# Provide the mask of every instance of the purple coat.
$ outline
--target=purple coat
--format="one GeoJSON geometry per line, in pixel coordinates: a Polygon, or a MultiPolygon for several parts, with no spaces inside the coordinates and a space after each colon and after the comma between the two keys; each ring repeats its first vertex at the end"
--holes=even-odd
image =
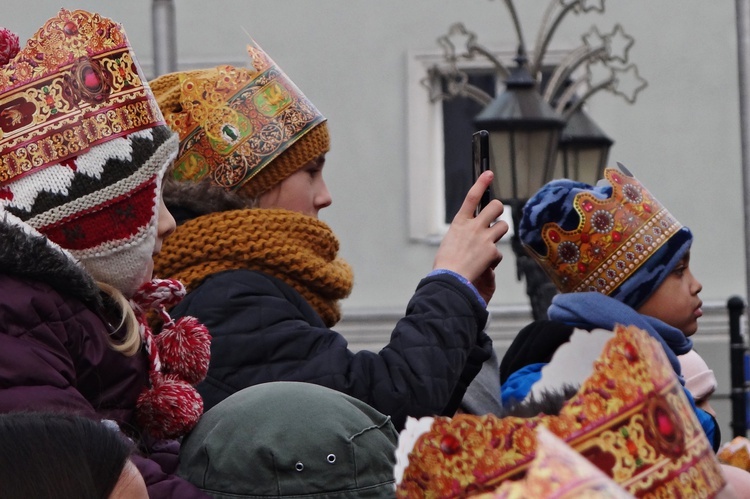
{"type": "Polygon", "coordinates": [[[150,497],[171,498],[207,497],[195,487],[174,475],[178,461],[179,443],[175,441],[147,442],[141,438],[134,417],[136,401],[148,380],[148,360],[143,352],[127,357],[111,348],[107,335],[119,336],[107,322],[99,291],[92,279],[66,255],[51,246],[42,238],[30,236],[15,226],[0,220],[0,347],[0,412],[35,410],[74,412],[98,420],[113,419],[129,437],[139,444],[143,454],[132,457],[147,483],[150,497]]]}

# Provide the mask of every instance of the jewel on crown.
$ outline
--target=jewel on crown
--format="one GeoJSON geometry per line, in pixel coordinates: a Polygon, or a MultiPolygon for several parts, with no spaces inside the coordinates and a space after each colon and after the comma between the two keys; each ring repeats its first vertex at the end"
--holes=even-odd
{"type": "Polygon", "coordinates": [[[547,248],[547,257],[541,256],[529,248],[529,253],[540,262],[560,290],[566,292],[597,291],[608,295],[631,275],[673,235],[682,226],[648,191],[637,179],[616,169],[605,169],[605,177],[612,187],[612,195],[606,199],[600,199],[590,192],[578,193],[574,199],[574,207],[580,218],[579,226],[572,230],[565,230],[555,223],[549,222],[542,228],[542,238],[547,248]]]}
{"type": "Polygon", "coordinates": [[[50,19],[0,69],[0,184],[79,156],[95,146],[116,138],[165,123],[141,72],[123,29],[119,24],[98,14],[81,10],[69,11],[62,8],[56,16],[50,19]]]}
{"type": "MultiPolygon", "coordinates": [[[[726,484],[709,442],[660,344],[647,333],[634,326],[616,325],[612,339],[607,342],[594,364],[592,373],[580,386],[577,393],[565,403],[557,415],[540,414],[530,418],[507,416],[458,414],[453,417],[435,417],[424,432],[414,439],[410,450],[399,448],[398,453],[408,453],[408,461],[397,485],[396,497],[405,499],[415,497],[442,499],[473,496],[494,490],[507,481],[522,479],[533,465],[538,443],[535,435],[540,427],[546,428],[635,497],[714,497],[726,484]]],[[[550,481],[560,479],[559,468],[548,469],[550,481]]]]}

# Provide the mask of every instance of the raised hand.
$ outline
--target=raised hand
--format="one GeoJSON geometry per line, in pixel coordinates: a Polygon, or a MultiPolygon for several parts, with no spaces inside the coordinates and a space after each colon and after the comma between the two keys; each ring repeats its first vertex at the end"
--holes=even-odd
{"type": "Polygon", "coordinates": [[[437,252],[433,268],[442,268],[458,273],[473,283],[487,303],[495,292],[495,282],[494,269],[502,259],[502,255],[495,244],[510,230],[505,221],[495,221],[502,213],[505,206],[498,200],[492,200],[475,218],[474,214],[483,192],[489,187],[494,174],[490,171],[486,171],[477,180],[468,193],[461,207],[454,218],[437,252]]]}

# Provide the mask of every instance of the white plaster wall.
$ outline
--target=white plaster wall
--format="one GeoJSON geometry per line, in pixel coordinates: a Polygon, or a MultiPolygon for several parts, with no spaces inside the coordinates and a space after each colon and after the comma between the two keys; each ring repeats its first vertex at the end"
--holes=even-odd
{"type": "MultiPolygon", "coordinates": [[[[355,267],[355,287],[343,310],[403,308],[421,276],[430,270],[435,248],[408,241],[407,216],[406,58],[409,50],[436,50],[435,39],[457,20],[478,33],[480,41],[491,48],[514,48],[516,38],[502,1],[476,0],[175,0],[179,67],[243,61],[248,32],[258,41],[328,117],[334,143],[325,171],[335,203],[320,216],[334,227],[342,242],[342,253],[355,267]]],[[[692,228],[697,236],[692,257],[695,271],[704,284],[703,298],[708,301],[722,301],[745,290],[734,1],[709,2],[694,0],[608,1],[606,13],[567,17],[554,39],[551,48],[573,48],[579,44],[579,36],[594,24],[608,32],[618,21],[637,39],[630,55],[650,84],[633,107],[605,92],[591,99],[587,111],[616,142],[609,159],[625,163],[682,222],[692,228]]],[[[80,0],[66,7],[93,9],[123,23],[143,65],[151,69],[151,0],[108,1],[80,0]]],[[[2,0],[2,23],[25,39],[60,7],[60,0],[2,0]]],[[[499,287],[494,306],[526,304],[523,284],[517,282],[511,249],[504,245],[505,260],[498,271],[499,287]]],[[[532,45],[546,0],[516,1],[528,45],[532,45]]]]}

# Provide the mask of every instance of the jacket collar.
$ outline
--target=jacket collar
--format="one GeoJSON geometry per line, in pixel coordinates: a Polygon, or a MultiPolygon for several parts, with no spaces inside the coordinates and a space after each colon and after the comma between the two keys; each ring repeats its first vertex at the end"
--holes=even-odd
{"type": "Polygon", "coordinates": [[[0,211],[0,267],[4,274],[30,280],[46,283],[62,294],[74,296],[90,306],[98,308],[102,303],[99,289],[92,277],[77,262],[71,255],[13,215],[0,211]]]}

